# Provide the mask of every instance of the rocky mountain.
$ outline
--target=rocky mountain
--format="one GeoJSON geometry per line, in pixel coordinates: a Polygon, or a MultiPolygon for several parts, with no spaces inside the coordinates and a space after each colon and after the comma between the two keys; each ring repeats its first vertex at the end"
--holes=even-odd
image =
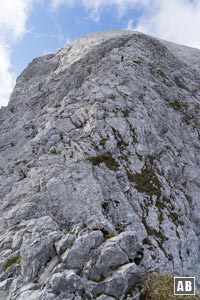
{"type": "Polygon", "coordinates": [[[196,284],[200,286],[200,98],[200,50],[189,48],[153,38],[137,32],[127,30],[93,34],[82,38],[53,54],[34,59],[18,78],[8,106],[0,109],[0,300],[7,300],[117,300],[121,299],[150,300],[142,287],[146,279],[152,272],[163,275],[196,276],[196,284]]]}

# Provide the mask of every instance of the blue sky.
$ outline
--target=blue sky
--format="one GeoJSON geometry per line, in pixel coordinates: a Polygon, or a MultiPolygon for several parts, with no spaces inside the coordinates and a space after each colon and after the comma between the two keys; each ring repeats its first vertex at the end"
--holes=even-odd
{"type": "Polygon", "coordinates": [[[96,0],[0,0],[0,106],[8,103],[9,95],[15,83],[16,78],[33,58],[39,56],[56,51],[67,44],[84,35],[94,32],[121,29],[125,29],[138,30],[148,34],[175,42],[191,46],[200,48],[200,0],[96,0]]]}
{"type": "Polygon", "coordinates": [[[82,6],[77,7],[77,5],[70,7],[65,6],[52,12],[52,10],[38,4],[38,9],[35,8],[27,24],[27,27],[29,31],[15,46],[11,55],[11,59],[14,70],[17,74],[21,71],[32,58],[38,56],[43,55],[50,52],[54,52],[68,43],[78,38],[91,32],[102,31],[126,28],[126,25],[131,14],[129,13],[123,18],[116,18],[109,12],[102,13],[101,22],[95,22],[90,18],[88,17],[86,9],[82,6]]]}

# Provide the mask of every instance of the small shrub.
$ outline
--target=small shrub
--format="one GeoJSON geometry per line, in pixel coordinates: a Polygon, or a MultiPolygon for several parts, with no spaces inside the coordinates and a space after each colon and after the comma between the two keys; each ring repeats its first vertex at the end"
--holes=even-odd
{"type": "Polygon", "coordinates": [[[3,268],[4,272],[5,271],[11,266],[14,264],[15,264],[20,260],[20,256],[16,256],[12,258],[7,261],[3,268]]]}
{"type": "Polygon", "coordinates": [[[157,74],[161,77],[163,78],[167,78],[165,74],[162,70],[157,70],[157,74]]]}
{"type": "Polygon", "coordinates": [[[102,147],[104,147],[106,143],[107,139],[103,138],[102,138],[99,143],[102,147]]]}
{"type": "Polygon", "coordinates": [[[116,98],[117,97],[113,94],[112,93],[109,97],[110,99],[115,100],[116,98]]]}
{"type": "Polygon", "coordinates": [[[112,238],[116,236],[117,235],[112,233],[108,233],[104,235],[105,240],[112,238]]]}
{"type": "Polygon", "coordinates": [[[73,235],[75,233],[71,231],[63,231],[63,234],[66,235],[73,235]]]}
{"type": "Polygon", "coordinates": [[[129,110],[128,109],[124,109],[123,111],[122,109],[122,112],[125,118],[129,117],[129,110]]]}
{"type": "Polygon", "coordinates": [[[139,142],[138,141],[136,130],[135,128],[130,127],[130,129],[131,135],[133,139],[133,143],[135,144],[139,142]]]}
{"type": "Polygon", "coordinates": [[[88,160],[95,166],[100,164],[101,163],[105,163],[105,164],[110,170],[117,171],[119,167],[118,163],[116,162],[110,154],[97,154],[99,155],[88,157],[87,160],[88,160]]]}
{"type": "Polygon", "coordinates": [[[136,284],[135,286],[130,288],[127,293],[126,298],[131,299],[137,295],[141,290],[141,288],[142,288],[140,283],[136,283],[136,284]]]}
{"type": "Polygon", "coordinates": [[[135,65],[136,64],[140,65],[141,63],[141,61],[139,60],[134,60],[132,61],[135,65]]]}
{"type": "Polygon", "coordinates": [[[152,246],[152,245],[151,241],[147,238],[144,238],[143,241],[144,246],[145,245],[152,246]]]}
{"type": "Polygon", "coordinates": [[[171,107],[175,110],[179,111],[183,111],[188,109],[188,104],[180,102],[179,100],[175,100],[175,101],[169,103],[170,108],[171,107]]]}
{"type": "Polygon", "coordinates": [[[140,298],[140,300],[191,300],[196,300],[200,299],[199,296],[175,296],[174,293],[174,280],[172,275],[168,275],[156,273],[151,273],[148,277],[145,282],[143,288],[140,298]]]}
{"type": "Polygon", "coordinates": [[[121,150],[125,149],[128,145],[123,139],[123,138],[119,132],[113,127],[112,126],[113,133],[117,142],[117,147],[121,150]]]}
{"type": "Polygon", "coordinates": [[[176,226],[181,225],[183,226],[184,224],[185,223],[181,220],[180,219],[179,215],[175,212],[170,212],[169,216],[172,220],[173,222],[176,226]]]}
{"type": "Polygon", "coordinates": [[[128,171],[126,171],[127,175],[128,178],[130,182],[134,182],[135,178],[135,174],[132,173],[128,171]]]}
{"type": "Polygon", "coordinates": [[[187,125],[191,124],[191,123],[194,119],[195,118],[193,114],[186,114],[186,112],[183,118],[183,123],[184,121],[187,125]]]}
{"type": "Polygon", "coordinates": [[[148,167],[144,167],[146,168],[143,168],[142,173],[137,173],[133,174],[129,172],[127,172],[127,176],[129,180],[130,181],[135,183],[135,187],[139,192],[144,193],[145,193],[150,196],[156,195],[156,196],[160,197],[161,193],[161,185],[159,180],[157,177],[153,168],[148,167]]]}

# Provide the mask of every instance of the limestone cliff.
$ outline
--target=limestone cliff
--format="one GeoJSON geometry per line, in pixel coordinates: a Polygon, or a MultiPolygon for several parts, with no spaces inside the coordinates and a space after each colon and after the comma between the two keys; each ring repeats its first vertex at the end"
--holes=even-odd
{"type": "Polygon", "coordinates": [[[152,271],[183,276],[195,276],[200,286],[200,200],[200,51],[160,40],[131,30],[88,35],[67,46],[56,53],[34,59],[18,78],[8,106],[0,111],[0,300],[69,300],[96,299],[100,300],[139,299],[144,278],[152,271]]]}

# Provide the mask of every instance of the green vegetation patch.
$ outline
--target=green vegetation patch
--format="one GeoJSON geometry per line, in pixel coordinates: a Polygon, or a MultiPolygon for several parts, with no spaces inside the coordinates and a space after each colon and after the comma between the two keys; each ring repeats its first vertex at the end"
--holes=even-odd
{"type": "Polygon", "coordinates": [[[161,78],[162,78],[162,81],[169,87],[173,86],[172,85],[172,84],[169,79],[164,72],[160,69],[156,71],[157,75],[161,78]]]}
{"type": "Polygon", "coordinates": [[[137,135],[136,130],[135,128],[130,127],[131,137],[132,135],[133,141],[134,144],[138,143],[138,139],[137,135]]]}
{"type": "Polygon", "coordinates": [[[18,261],[19,263],[20,257],[21,256],[16,256],[12,258],[7,261],[3,268],[4,272],[5,271],[11,266],[17,263],[18,261]]]}
{"type": "Polygon", "coordinates": [[[192,122],[195,118],[195,116],[193,114],[185,113],[183,118],[183,122],[184,122],[188,125],[192,123],[192,122]]]}
{"type": "Polygon", "coordinates": [[[125,149],[128,145],[128,143],[126,143],[123,139],[123,138],[119,132],[113,127],[112,126],[113,133],[117,142],[117,147],[121,150],[125,149]]]}
{"type": "Polygon", "coordinates": [[[134,296],[138,294],[138,292],[140,292],[142,288],[141,283],[136,283],[135,286],[130,288],[127,293],[126,298],[132,299],[134,296]]]}
{"type": "Polygon", "coordinates": [[[136,59],[132,61],[135,65],[136,64],[140,65],[141,63],[141,61],[140,60],[136,60],[136,59]]]}
{"type": "Polygon", "coordinates": [[[159,231],[157,231],[157,230],[153,228],[148,225],[146,220],[144,216],[142,218],[142,222],[144,225],[147,232],[148,236],[154,236],[156,241],[157,241],[159,247],[163,252],[168,259],[171,260],[171,255],[166,252],[164,247],[163,245],[169,238],[165,236],[164,235],[159,227],[159,231]]]}
{"type": "MultiPolygon", "coordinates": [[[[97,279],[92,279],[93,282],[100,283],[106,280],[107,277],[103,274],[101,274],[101,276],[97,279]]],[[[97,295],[99,296],[102,294],[97,295]]],[[[96,295],[95,299],[97,297],[96,295]]]]}
{"type": "Polygon", "coordinates": [[[133,174],[129,172],[127,172],[128,179],[132,182],[136,183],[135,184],[135,187],[139,192],[144,193],[145,193],[150,196],[156,195],[156,196],[160,197],[161,193],[161,185],[159,180],[153,168],[151,167],[144,167],[141,173],[137,173],[133,174]]]}
{"type": "Polygon", "coordinates": [[[142,292],[140,298],[140,300],[187,300],[196,300],[200,299],[199,296],[175,296],[174,293],[174,279],[173,275],[168,275],[156,273],[151,273],[147,278],[144,284],[142,292]]]}
{"type": "Polygon", "coordinates": [[[109,96],[110,99],[115,100],[116,99],[116,95],[112,94],[109,96]]]}
{"type": "Polygon", "coordinates": [[[107,240],[116,236],[116,234],[112,233],[106,233],[104,236],[105,240],[107,240]]]}
{"type": "Polygon", "coordinates": [[[169,216],[172,220],[173,222],[176,226],[181,225],[183,226],[184,224],[185,223],[181,220],[180,219],[179,215],[175,212],[170,212],[169,216]]]}
{"type": "Polygon", "coordinates": [[[174,101],[169,103],[169,106],[173,108],[175,110],[181,112],[183,116],[182,119],[183,122],[188,125],[193,124],[195,126],[196,119],[195,114],[194,112],[189,111],[189,105],[178,100],[176,100],[174,101]]]}
{"type": "Polygon", "coordinates": [[[102,147],[104,147],[106,143],[107,139],[106,138],[102,138],[99,143],[102,147]]]}
{"type": "Polygon", "coordinates": [[[117,171],[119,169],[119,165],[118,164],[110,154],[97,154],[99,155],[88,157],[87,160],[88,160],[95,166],[99,165],[101,163],[105,163],[105,164],[110,170],[117,171]]]}
{"type": "Polygon", "coordinates": [[[163,78],[167,78],[167,77],[163,71],[161,70],[157,70],[157,74],[161,77],[163,78]]]}
{"type": "Polygon", "coordinates": [[[175,100],[175,101],[169,103],[169,106],[173,108],[174,110],[179,111],[184,111],[188,109],[188,104],[180,102],[179,100],[175,100]]]}
{"type": "Polygon", "coordinates": [[[122,109],[122,112],[125,118],[129,117],[129,115],[130,111],[128,109],[124,109],[123,111],[122,109]]]}
{"type": "Polygon", "coordinates": [[[64,231],[63,234],[66,235],[74,235],[74,232],[70,231],[64,231]]]}
{"type": "Polygon", "coordinates": [[[127,175],[128,178],[130,182],[134,182],[135,180],[135,174],[132,173],[128,171],[126,171],[127,175]]]}

